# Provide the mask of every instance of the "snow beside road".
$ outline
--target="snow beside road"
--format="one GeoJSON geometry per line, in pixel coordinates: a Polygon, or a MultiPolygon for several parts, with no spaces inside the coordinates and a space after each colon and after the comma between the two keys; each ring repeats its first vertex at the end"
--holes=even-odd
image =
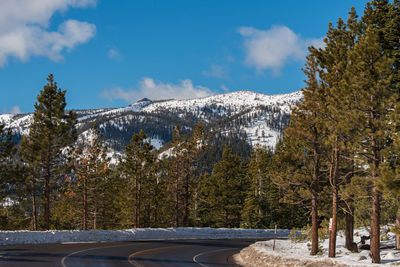
{"type": "MultiPolygon", "coordinates": [[[[322,243],[322,255],[314,256],[309,255],[310,251],[309,248],[310,242],[303,242],[295,243],[290,240],[276,240],[276,246],[273,251],[273,240],[268,241],[258,242],[242,250],[240,254],[241,259],[245,264],[245,266],[327,266],[380,266],[372,263],[369,254],[370,250],[362,250],[358,253],[353,253],[344,248],[345,237],[339,234],[337,238],[336,254],[336,258],[328,258],[329,238],[322,243]]],[[[383,266],[400,266],[400,251],[393,249],[381,248],[381,261],[383,266]]],[[[381,247],[395,246],[395,234],[389,233],[385,236],[387,240],[381,242],[381,247]]],[[[354,238],[356,243],[359,243],[361,235],[368,235],[368,232],[359,230],[358,236],[354,238]]]]}
{"type": "MultiPolygon", "coordinates": [[[[35,244],[63,243],[74,242],[110,242],[123,241],[146,240],[175,239],[219,239],[250,238],[273,238],[274,234],[274,230],[266,229],[239,229],[217,228],[137,228],[139,229],[117,230],[89,230],[85,231],[81,230],[63,231],[0,231],[0,245],[35,244]]],[[[288,230],[279,230],[277,234],[278,238],[286,238],[290,231],[288,230]]]]}

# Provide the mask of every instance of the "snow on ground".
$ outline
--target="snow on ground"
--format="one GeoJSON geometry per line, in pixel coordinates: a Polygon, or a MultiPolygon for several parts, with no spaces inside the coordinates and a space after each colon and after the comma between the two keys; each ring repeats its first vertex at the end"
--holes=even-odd
{"type": "Polygon", "coordinates": [[[156,136],[154,136],[150,138],[151,143],[152,147],[153,145],[157,150],[161,148],[164,142],[164,141],[156,136]]]}
{"type": "MultiPolygon", "coordinates": [[[[369,255],[370,250],[362,250],[358,253],[353,253],[344,248],[344,244],[345,240],[343,235],[339,234],[337,238],[336,254],[336,258],[328,258],[329,238],[322,243],[322,255],[310,256],[309,251],[310,242],[303,242],[295,243],[290,240],[277,240],[275,249],[273,252],[273,240],[268,241],[258,242],[243,250],[240,255],[246,266],[333,266],[380,266],[376,264],[372,264],[369,255]],[[277,265],[273,264],[280,263],[277,265]]],[[[381,249],[382,266],[400,266],[400,251],[393,249],[386,249],[381,249]]],[[[389,232],[386,236],[387,240],[381,242],[381,247],[394,246],[395,242],[395,235],[389,232]]],[[[358,230],[354,238],[356,243],[359,243],[361,235],[369,235],[366,231],[358,230]]]]}
{"type": "Polygon", "coordinates": [[[172,156],[170,155],[173,155],[173,148],[168,148],[168,149],[160,153],[159,152],[158,159],[168,158],[172,156]]]}
{"type": "Polygon", "coordinates": [[[252,123],[251,125],[247,126],[242,126],[241,129],[245,131],[247,136],[248,142],[253,148],[257,145],[269,147],[269,148],[274,149],[278,140],[280,133],[277,131],[270,128],[266,123],[267,116],[262,116],[252,123]]]}
{"type": "MultiPolygon", "coordinates": [[[[189,227],[187,228],[142,228],[122,230],[90,230],[84,231],[80,230],[64,231],[0,231],[0,245],[35,244],[40,244],[78,242],[111,242],[122,241],[145,240],[178,239],[221,239],[244,238],[272,238],[274,235],[274,230],[266,229],[240,229],[218,228],[195,228],[189,227]]],[[[284,238],[288,236],[290,230],[278,230],[278,237],[284,238]]]]}

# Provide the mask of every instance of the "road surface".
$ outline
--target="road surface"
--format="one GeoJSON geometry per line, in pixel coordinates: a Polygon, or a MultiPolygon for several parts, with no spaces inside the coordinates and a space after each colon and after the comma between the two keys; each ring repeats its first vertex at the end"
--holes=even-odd
{"type": "Polygon", "coordinates": [[[235,266],[231,256],[243,248],[261,239],[250,239],[246,240],[182,240],[144,241],[97,243],[83,243],[28,245],[8,246],[0,246],[0,266],[58,266],[62,267],[79,266],[134,266],[138,267],[173,266],[208,266],[235,266]]]}

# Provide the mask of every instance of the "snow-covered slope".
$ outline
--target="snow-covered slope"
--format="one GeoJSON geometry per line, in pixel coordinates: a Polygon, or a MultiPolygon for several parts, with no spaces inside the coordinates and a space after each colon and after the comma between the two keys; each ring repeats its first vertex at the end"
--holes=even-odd
{"type": "Polygon", "coordinates": [[[290,112],[290,105],[294,105],[302,96],[301,92],[299,91],[287,94],[269,95],[247,91],[241,91],[237,92],[229,93],[200,98],[183,100],[175,100],[156,102],[146,106],[141,110],[148,112],[150,112],[161,109],[185,109],[188,111],[195,111],[199,108],[203,108],[209,105],[214,105],[217,107],[223,107],[215,110],[215,112],[222,112],[223,108],[230,108],[238,112],[245,110],[245,109],[260,106],[267,106],[272,105],[278,107],[285,112],[290,112]]]}
{"type": "MultiPolygon", "coordinates": [[[[303,98],[300,91],[287,94],[269,95],[247,91],[240,91],[200,98],[177,100],[152,101],[146,98],[126,107],[110,109],[77,110],[78,120],[78,131],[83,139],[87,136],[87,132],[92,126],[96,122],[108,142],[115,150],[120,151],[129,141],[132,135],[142,129],[146,132],[153,141],[154,145],[158,148],[170,140],[173,128],[176,124],[180,124],[185,132],[190,132],[198,121],[214,124],[221,121],[218,131],[227,134],[235,130],[246,134],[248,142],[252,145],[259,144],[271,147],[275,146],[278,137],[287,124],[287,120],[290,115],[290,108],[303,98]]],[[[5,124],[7,128],[11,128],[16,135],[26,135],[29,130],[29,126],[33,118],[33,114],[12,115],[8,114],[0,114],[0,124],[5,124]]]]}

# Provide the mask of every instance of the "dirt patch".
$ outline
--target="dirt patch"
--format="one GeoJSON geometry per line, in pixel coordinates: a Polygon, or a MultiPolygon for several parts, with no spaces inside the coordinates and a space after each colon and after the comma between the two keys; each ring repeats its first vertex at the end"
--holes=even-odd
{"type": "Polygon", "coordinates": [[[292,258],[270,254],[264,251],[260,251],[254,248],[254,245],[249,246],[249,247],[242,249],[240,253],[235,255],[234,258],[237,264],[241,266],[250,267],[319,267],[324,266],[328,267],[332,266],[339,267],[348,267],[348,265],[338,264],[331,260],[303,259],[292,258]]]}

